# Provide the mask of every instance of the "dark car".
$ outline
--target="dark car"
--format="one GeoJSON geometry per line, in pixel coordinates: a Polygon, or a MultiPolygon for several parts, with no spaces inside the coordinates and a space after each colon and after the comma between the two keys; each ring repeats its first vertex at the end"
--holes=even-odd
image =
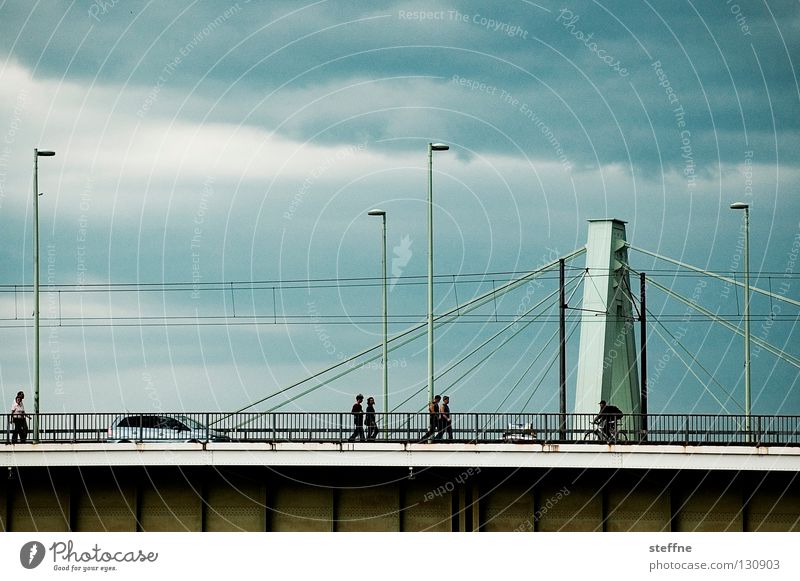
{"type": "Polygon", "coordinates": [[[185,415],[131,414],[115,418],[107,432],[107,442],[202,442],[209,441],[213,442],[230,441],[229,437],[218,431],[208,427],[185,415]]]}
{"type": "Polygon", "coordinates": [[[503,434],[503,441],[508,442],[516,442],[520,443],[536,441],[537,437],[537,433],[530,423],[514,423],[509,424],[508,428],[503,434]]]}

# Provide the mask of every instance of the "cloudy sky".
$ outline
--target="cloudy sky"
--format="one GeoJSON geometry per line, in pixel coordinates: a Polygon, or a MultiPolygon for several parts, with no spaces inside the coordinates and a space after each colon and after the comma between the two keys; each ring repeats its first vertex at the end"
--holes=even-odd
{"type": "MultiPolygon", "coordinates": [[[[443,313],[585,244],[588,219],[613,217],[626,221],[632,245],[728,276],[742,274],[742,214],[727,208],[735,200],[752,204],[752,284],[794,300],[800,299],[797,263],[800,246],[800,88],[797,77],[800,7],[798,1],[503,2],[218,2],[20,1],[0,2],[0,338],[0,385],[3,401],[33,384],[32,183],[34,147],[57,151],[39,162],[42,305],[42,411],[234,410],[258,401],[380,342],[381,220],[365,215],[374,206],[388,211],[391,334],[409,329],[425,317],[427,142],[446,141],[452,149],[435,154],[436,313],[443,313]]],[[[545,299],[557,287],[550,277],[501,297],[437,330],[438,391],[451,391],[454,410],[557,411],[553,309],[502,345],[521,306],[545,299]]],[[[743,412],[742,338],[650,287],[652,411],[743,412]]],[[[631,266],[739,326],[743,307],[741,291],[631,250],[631,266]]],[[[294,401],[287,400],[319,384],[310,381],[264,401],[257,409],[347,409],[354,392],[381,394],[381,371],[375,362],[352,372],[294,401]]],[[[753,413],[800,413],[797,367],[754,345],[753,413]]],[[[425,337],[390,354],[390,406],[412,411],[424,405],[425,337]]],[[[798,358],[797,307],[764,297],[753,298],[753,335],[798,358]]],[[[577,364],[579,334],[570,322],[569,368],[577,364]]],[[[583,288],[572,286],[570,306],[579,307],[583,288]]],[[[567,275],[578,281],[582,263],[577,258],[567,275]]]]}

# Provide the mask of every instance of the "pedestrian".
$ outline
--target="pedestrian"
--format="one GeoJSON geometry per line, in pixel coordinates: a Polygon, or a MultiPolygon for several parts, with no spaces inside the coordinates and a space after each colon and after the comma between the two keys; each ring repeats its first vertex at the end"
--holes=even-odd
{"type": "Polygon", "coordinates": [[[374,397],[370,396],[367,400],[367,405],[365,418],[367,427],[367,441],[375,441],[379,431],[377,427],[375,407],[374,408],[375,402],[374,397]]]}
{"type": "Polygon", "coordinates": [[[439,403],[441,399],[441,395],[436,395],[433,400],[429,404],[428,408],[429,414],[429,428],[425,435],[421,439],[430,441],[430,438],[437,436],[439,429],[439,424],[440,408],[439,403]]]}
{"type": "Polygon", "coordinates": [[[446,432],[449,440],[453,440],[452,423],[452,418],[450,414],[449,402],[450,400],[449,396],[443,396],[440,414],[441,428],[439,439],[442,439],[444,433],[446,432]]]}
{"type": "Polygon", "coordinates": [[[364,414],[361,402],[364,400],[363,395],[359,394],[356,397],[356,401],[352,407],[351,413],[353,417],[355,428],[353,433],[347,441],[352,442],[358,437],[359,441],[364,441],[365,438],[363,426],[364,420],[364,414]]]}
{"type": "Polygon", "coordinates": [[[12,444],[17,443],[19,437],[20,443],[26,443],[27,439],[28,427],[26,419],[30,416],[25,411],[23,402],[24,396],[24,391],[19,391],[16,396],[11,408],[11,418],[13,426],[12,444]]]}

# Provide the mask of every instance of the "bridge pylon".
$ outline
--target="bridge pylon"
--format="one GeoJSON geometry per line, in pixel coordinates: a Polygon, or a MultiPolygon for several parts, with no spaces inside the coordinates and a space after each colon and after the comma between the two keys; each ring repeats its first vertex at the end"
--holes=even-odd
{"type": "Polygon", "coordinates": [[[625,413],[640,413],[641,408],[634,321],[629,277],[625,221],[614,219],[589,220],[586,250],[586,276],[583,284],[584,292],[582,309],[579,359],[574,413],[595,413],[599,410],[598,402],[604,400],[620,408],[625,413]]]}

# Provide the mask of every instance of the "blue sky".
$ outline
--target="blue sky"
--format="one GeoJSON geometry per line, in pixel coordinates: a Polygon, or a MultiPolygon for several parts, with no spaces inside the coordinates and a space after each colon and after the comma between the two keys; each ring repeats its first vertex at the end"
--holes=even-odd
{"type": "MultiPolygon", "coordinates": [[[[800,11],[798,2],[503,2],[240,2],[5,2],[0,5],[0,273],[3,326],[0,384],[4,401],[32,385],[32,297],[21,288],[32,283],[32,149],[54,149],[57,157],[40,159],[42,284],[55,286],[43,289],[42,377],[42,411],[231,410],[255,401],[380,341],[380,222],[365,215],[373,206],[387,210],[390,259],[403,277],[426,275],[426,143],[441,140],[452,146],[435,158],[437,312],[443,312],[508,280],[510,272],[527,271],[585,244],[587,219],[613,217],[627,221],[631,244],[716,272],[741,271],[741,213],[727,209],[737,199],[752,204],[751,266],[754,284],[798,300],[797,250],[800,233],[800,92],[797,75],[800,11]],[[362,285],[343,289],[319,280],[371,278],[362,285]]],[[[650,362],[661,367],[651,398],[653,411],[742,412],[742,340],[718,326],[695,320],[682,330],[684,307],[651,290],[650,309],[664,326],[653,325],[650,362]],[[715,378],[707,392],[658,335],[670,330],[715,378]]],[[[494,409],[540,411],[557,410],[557,375],[546,366],[555,354],[552,321],[533,324],[472,374],[455,381],[477,358],[443,378],[457,411],[494,409]],[[546,355],[525,374],[528,364],[542,350],[546,355]]],[[[500,330],[521,302],[524,291],[509,295],[437,333],[437,367],[443,370],[500,330]]],[[[760,350],[753,362],[753,412],[800,413],[796,368],[760,350]]],[[[347,409],[354,392],[380,393],[380,370],[373,364],[281,409],[347,409]]],[[[795,307],[755,298],[753,334],[798,357],[795,307]]],[[[415,342],[391,355],[391,406],[415,394],[427,374],[424,343],[415,342]]],[[[424,318],[425,286],[405,277],[389,293],[393,334],[424,318]]],[[[709,280],[696,299],[739,324],[742,296],[709,280]]],[[[698,280],[660,272],[657,281],[690,297],[698,291],[698,280]]],[[[674,267],[632,251],[632,266],[645,272],[674,267]]],[[[570,369],[576,364],[578,332],[570,342],[570,369]]],[[[550,279],[535,290],[541,298],[556,287],[550,279]]],[[[417,409],[425,402],[420,394],[401,409],[417,409]]]]}

